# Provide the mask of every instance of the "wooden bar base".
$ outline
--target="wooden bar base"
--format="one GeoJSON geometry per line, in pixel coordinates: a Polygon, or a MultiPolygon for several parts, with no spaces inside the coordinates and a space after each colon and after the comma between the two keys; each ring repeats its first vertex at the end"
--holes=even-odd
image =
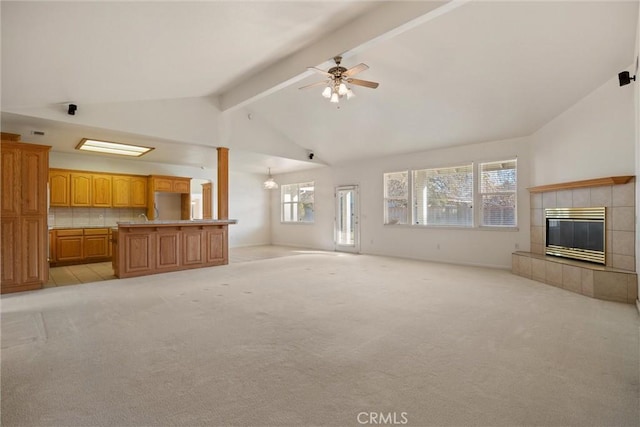
{"type": "Polygon", "coordinates": [[[154,221],[135,223],[119,223],[117,232],[113,233],[113,247],[114,255],[113,260],[114,274],[119,278],[134,277],[189,269],[224,265],[228,264],[228,224],[236,224],[236,220],[205,220],[201,221],[154,221]]]}

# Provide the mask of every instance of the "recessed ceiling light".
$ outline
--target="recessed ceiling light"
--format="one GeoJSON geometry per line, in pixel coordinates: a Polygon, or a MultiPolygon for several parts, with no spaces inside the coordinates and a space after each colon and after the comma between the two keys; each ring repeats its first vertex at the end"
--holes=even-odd
{"type": "Polygon", "coordinates": [[[127,156],[134,157],[139,157],[154,149],[155,148],[113,142],[96,140],[83,138],[76,148],[79,150],[127,156]]]}

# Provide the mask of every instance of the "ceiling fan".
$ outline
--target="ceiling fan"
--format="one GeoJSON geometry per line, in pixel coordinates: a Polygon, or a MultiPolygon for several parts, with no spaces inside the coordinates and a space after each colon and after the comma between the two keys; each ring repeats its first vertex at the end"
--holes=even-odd
{"type": "Polygon", "coordinates": [[[323,75],[328,78],[323,81],[310,84],[299,88],[304,89],[320,86],[326,86],[322,93],[324,97],[329,99],[333,103],[338,103],[340,99],[345,96],[349,99],[355,96],[349,85],[354,85],[366,87],[374,89],[378,87],[380,83],[365,80],[355,79],[352,76],[369,68],[366,64],[361,63],[351,68],[347,69],[341,66],[342,56],[337,56],[333,58],[337,66],[331,68],[327,71],[322,70],[314,67],[309,67],[307,69],[323,75]]]}

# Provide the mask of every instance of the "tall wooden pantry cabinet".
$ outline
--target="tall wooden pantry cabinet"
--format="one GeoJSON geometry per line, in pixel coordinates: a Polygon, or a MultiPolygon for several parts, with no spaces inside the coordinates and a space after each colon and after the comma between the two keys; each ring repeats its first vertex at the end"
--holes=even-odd
{"type": "Polygon", "coordinates": [[[3,139],[0,144],[1,165],[0,226],[0,276],[1,292],[5,293],[37,289],[41,289],[48,279],[47,189],[49,156],[49,146],[22,143],[3,139]]]}

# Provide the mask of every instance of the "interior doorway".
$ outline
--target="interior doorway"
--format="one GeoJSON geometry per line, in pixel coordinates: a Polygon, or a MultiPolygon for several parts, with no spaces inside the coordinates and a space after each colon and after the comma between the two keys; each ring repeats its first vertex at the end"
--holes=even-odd
{"type": "Polygon", "coordinates": [[[360,249],[359,222],[359,193],[357,184],[356,185],[340,186],[336,188],[335,195],[335,205],[336,209],[335,220],[335,251],[359,253],[360,249]]]}

